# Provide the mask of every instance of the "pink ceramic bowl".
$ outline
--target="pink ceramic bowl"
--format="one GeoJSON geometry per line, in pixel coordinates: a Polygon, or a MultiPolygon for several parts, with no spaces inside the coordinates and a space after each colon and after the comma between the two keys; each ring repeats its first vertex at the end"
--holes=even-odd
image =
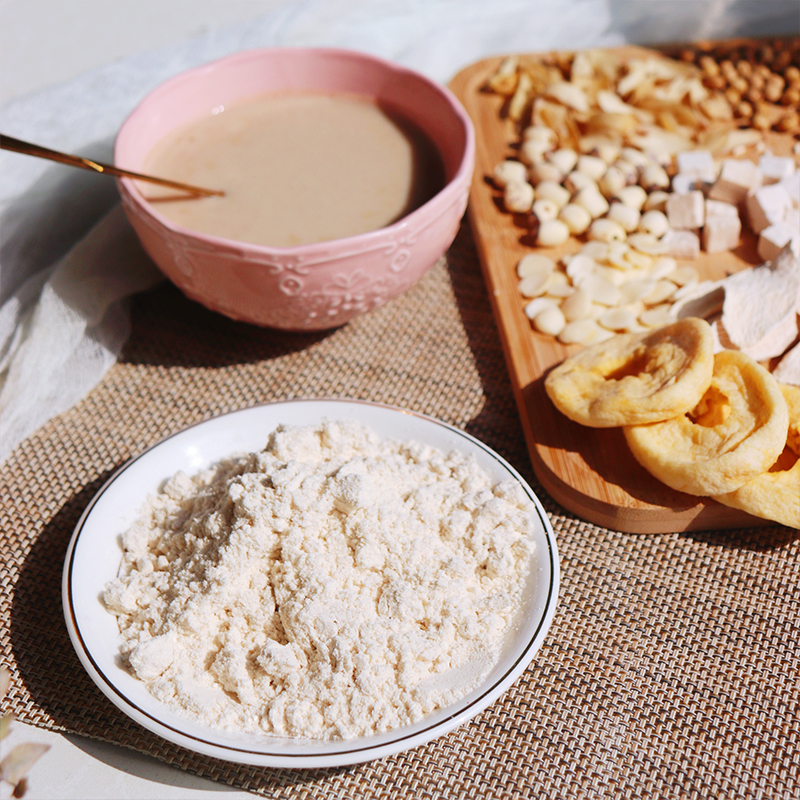
{"type": "Polygon", "coordinates": [[[411,286],[442,256],[454,239],[465,210],[474,161],[474,132],[467,113],[447,89],[413,71],[365,54],[336,49],[275,48],[243,52],[213,62],[170,79],[148,95],[125,121],[116,139],[115,162],[121,168],[144,173],[145,160],[157,142],[172,131],[208,114],[215,108],[265,93],[290,91],[349,92],[372,97],[389,106],[425,132],[439,150],[444,163],[447,184],[432,199],[394,224],[368,233],[327,242],[288,248],[263,247],[194,232],[170,222],[145,200],[134,181],[122,178],[119,184],[126,213],[146,251],[172,282],[191,298],[234,319],[285,330],[308,331],[337,327],[363,312],[379,307],[411,286]]]}

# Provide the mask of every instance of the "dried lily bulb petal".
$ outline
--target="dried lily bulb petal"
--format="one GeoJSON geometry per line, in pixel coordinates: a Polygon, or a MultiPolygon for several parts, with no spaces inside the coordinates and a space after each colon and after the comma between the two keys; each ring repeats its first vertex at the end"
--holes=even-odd
{"type": "Polygon", "coordinates": [[[651,269],[655,261],[654,257],[638,250],[634,247],[628,238],[629,248],[624,257],[626,261],[638,269],[642,269],[648,271],[651,269]]]}
{"type": "Polygon", "coordinates": [[[533,327],[541,333],[552,336],[559,336],[567,324],[562,311],[557,305],[552,306],[541,310],[532,320],[533,327]]]}
{"type": "Polygon", "coordinates": [[[555,265],[553,261],[544,257],[535,258],[537,254],[531,254],[520,260],[517,269],[520,279],[518,288],[523,297],[532,298],[544,294],[550,282],[551,277],[555,269],[555,265]]]}
{"type": "MultiPolygon", "coordinates": [[[[627,280],[632,279],[628,271],[604,264],[599,264],[595,270],[595,274],[599,275],[614,286],[619,288],[623,286],[627,280]]],[[[622,298],[620,298],[620,304],[625,304],[621,302],[622,298]]]]}
{"type": "Polygon", "coordinates": [[[582,281],[594,272],[597,267],[597,263],[592,259],[582,253],[578,253],[571,257],[566,267],[566,274],[572,281],[575,286],[579,286],[582,281]]]}
{"type": "Polygon", "coordinates": [[[609,247],[608,243],[602,242],[597,240],[593,240],[585,243],[581,248],[581,253],[599,262],[605,261],[609,251],[609,247]]]}
{"type": "Polygon", "coordinates": [[[677,288],[676,284],[666,279],[657,281],[652,291],[646,296],[642,298],[645,303],[649,305],[658,305],[671,297],[675,292],[677,288]]]}
{"type": "Polygon", "coordinates": [[[574,294],[577,290],[575,287],[568,283],[558,283],[554,281],[547,287],[546,296],[560,301],[574,294]]]}
{"type": "Polygon", "coordinates": [[[585,346],[590,346],[604,341],[613,336],[613,333],[602,328],[598,324],[593,318],[582,318],[568,323],[557,337],[559,341],[565,344],[577,344],[585,346]]]}
{"type": "Polygon", "coordinates": [[[684,286],[693,282],[696,285],[699,279],[699,275],[696,268],[690,265],[685,265],[676,268],[669,276],[669,280],[678,285],[679,286],[684,286]]]}
{"type": "Polygon", "coordinates": [[[652,328],[659,328],[670,324],[676,320],[676,316],[673,311],[670,304],[663,304],[646,309],[638,315],[638,320],[642,325],[652,328]]]}
{"type": "Polygon", "coordinates": [[[608,242],[609,248],[605,259],[607,263],[621,270],[627,271],[632,267],[632,263],[628,259],[628,255],[630,251],[630,247],[627,242],[623,241],[612,240],[608,242]]]}
{"type": "Polygon", "coordinates": [[[558,304],[554,300],[544,297],[536,297],[527,303],[524,308],[525,315],[532,321],[540,312],[549,308],[557,308],[558,304]]]}
{"type": "Polygon", "coordinates": [[[581,288],[591,296],[592,302],[604,306],[615,306],[619,304],[622,298],[622,294],[619,288],[602,276],[598,274],[592,274],[587,276],[581,284],[581,288]]]}
{"type": "Polygon", "coordinates": [[[550,283],[548,287],[548,292],[551,292],[555,287],[564,286],[571,288],[570,281],[565,272],[558,268],[557,267],[553,273],[552,272],[550,283]]]}
{"type": "Polygon", "coordinates": [[[666,246],[657,238],[649,233],[638,231],[628,235],[628,243],[637,250],[643,253],[654,256],[660,255],[666,252],[666,246]]]}
{"type": "Polygon", "coordinates": [[[523,278],[531,274],[538,274],[543,271],[548,275],[552,274],[556,268],[555,263],[552,259],[542,254],[536,253],[530,253],[523,256],[519,261],[516,269],[518,278],[523,278]]]}
{"type": "Polygon", "coordinates": [[[525,277],[520,280],[518,284],[518,289],[521,295],[526,298],[533,298],[544,294],[549,280],[549,276],[542,274],[534,274],[525,277]]]}
{"type": "Polygon", "coordinates": [[[639,279],[633,279],[625,282],[620,286],[621,298],[620,305],[628,305],[644,298],[652,291],[655,285],[655,281],[649,278],[641,278],[639,279]]]}
{"type": "Polygon", "coordinates": [[[598,323],[603,327],[616,332],[639,332],[643,330],[643,326],[639,322],[636,315],[630,310],[626,308],[610,308],[602,313],[598,319],[598,323]]]}
{"type": "Polygon", "coordinates": [[[666,277],[673,272],[674,272],[677,267],[677,262],[673,257],[663,256],[656,259],[651,268],[650,272],[650,276],[656,280],[658,280],[666,277]]]}
{"type": "Polygon", "coordinates": [[[782,453],[770,468],[732,492],[714,496],[715,500],[725,505],[738,508],[756,516],[771,520],[792,528],[800,528],[800,387],[779,384],[788,408],[789,420],[785,447],[782,453]]]}
{"type": "Polygon", "coordinates": [[[704,320],[689,318],[653,332],[620,334],[604,343],[579,352],[568,358],[550,372],[545,381],[546,391],[555,406],[570,419],[591,427],[611,427],[634,424],[644,424],[667,420],[694,408],[709,386],[713,367],[711,327],[704,320]]]}
{"type": "Polygon", "coordinates": [[[787,405],[778,383],[768,371],[744,353],[726,350],[715,355],[712,381],[700,401],[690,412],[677,415],[668,420],[647,425],[636,424],[624,428],[625,437],[634,456],[641,465],[662,482],[674,489],[694,495],[713,496],[732,492],[766,471],[773,465],[785,446],[789,419],[787,405]]]}
{"type": "Polygon", "coordinates": [[[570,322],[589,317],[592,306],[592,297],[588,292],[578,288],[575,292],[565,299],[561,304],[561,308],[567,321],[570,322]]]}

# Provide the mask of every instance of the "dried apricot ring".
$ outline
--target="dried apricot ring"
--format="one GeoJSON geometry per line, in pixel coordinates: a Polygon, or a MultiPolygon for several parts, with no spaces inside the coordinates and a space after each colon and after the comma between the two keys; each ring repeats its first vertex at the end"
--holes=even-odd
{"type": "Polygon", "coordinates": [[[722,351],[715,356],[712,380],[701,400],[692,411],[659,423],[625,426],[624,433],[633,455],[644,468],[669,487],[694,495],[715,496],[732,492],[768,470],[778,458],[786,444],[789,419],[786,401],[778,383],[771,374],[752,358],[738,351],[722,351]]]}
{"type": "Polygon", "coordinates": [[[781,384],[780,388],[786,401],[789,413],[789,423],[785,446],[779,457],[769,469],[734,491],[713,497],[720,503],[740,509],[756,516],[771,520],[793,528],[800,528],[800,387],[781,384]]]}
{"type": "Polygon", "coordinates": [[[611,427],[659,422],[681,415],[695,407],[710,385],[713,368],[713,342],[710,326],[703,319],[687,318],[652,332],[621,334],[583,350],[568,358],[550,372],[545,381],[546,391],[555,406],[567,417],[588,427],[611,427]]]}

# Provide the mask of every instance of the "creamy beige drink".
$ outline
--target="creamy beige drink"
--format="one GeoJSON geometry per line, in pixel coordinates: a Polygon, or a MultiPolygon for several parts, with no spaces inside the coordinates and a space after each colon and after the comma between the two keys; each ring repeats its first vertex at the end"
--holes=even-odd
{"type": "Polygon", "coordinates": [[[139,189],[156,204],[159,212],[179,225],[203,233],[261,245],[285,247],[337,239],[384,227],[426,202],[445,184],[439,153],[419,130],[366,98],[350,95],[303,94],[267,95],[221,110],[171,135],[158,144],[147,160],[144,172],[195,185],[224,190],[226,197],[194,198],[142,183],[139,189]]]}

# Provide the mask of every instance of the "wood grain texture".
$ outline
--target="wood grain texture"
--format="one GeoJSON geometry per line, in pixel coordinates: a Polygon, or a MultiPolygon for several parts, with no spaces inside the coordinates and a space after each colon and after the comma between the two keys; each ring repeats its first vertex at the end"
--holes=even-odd
{"type": "MultiPolygon", "coordinates": [[[[514,156],[515,129],[502,115],[503,98],[481,88],[503,59],[496,57],[476,63],[459,72],[449,86],[465,107],[476,128],[476,161],[468,212],[510,374],[534,471],[545,490],[560,504],[583,519],[621,532],[656,533],[750,527],[774,524],[712,501],[675,491],[658,482],[633,459],[620,429],[590,429],[572,422],[555,409],[544,391],[544,379],[549,369],[575,349],[534,331],[523,311],[525,302],[518,292],[515,265],[522,255],[534,251],[523,219],[502,210],[501,195],[488,179],[499,160],[514,156]]],[[[755,236],[745,230],[736,251],[710,255],[703,252],[695,264],[702,278],[717,279],[758,262],[755,236]]],[[[581,243],[573,238],[560,248],[536,250],[557,259],[579,249],[581,243]]],[[[789,152],[789,137],[770,134],[768,145],[773,152],[789,152]]],[[[630,55],[647,52],[638,47],[619,48],[630,55]]]]}

